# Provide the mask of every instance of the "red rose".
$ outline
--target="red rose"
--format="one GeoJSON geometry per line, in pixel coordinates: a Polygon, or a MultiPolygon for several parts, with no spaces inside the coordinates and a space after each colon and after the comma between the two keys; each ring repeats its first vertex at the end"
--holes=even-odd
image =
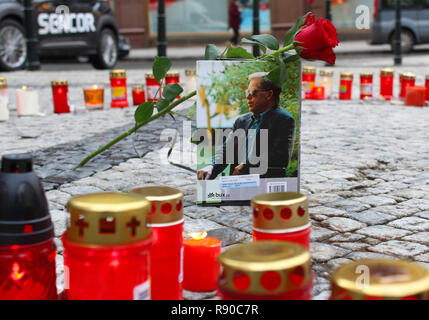
{"type": "Polygon", "coordinates": [[[304,48],[300,54],[302,58],[325,61],[333,65],[335,62],[336,56],[332,49],[338,45],[338,41],[336,29],[329,20],[321,18],[317,19],[313,14],[308,14],[305,23],[305,27],[296,35],[294,40],[301,42],[297,46],[304,48]]]}

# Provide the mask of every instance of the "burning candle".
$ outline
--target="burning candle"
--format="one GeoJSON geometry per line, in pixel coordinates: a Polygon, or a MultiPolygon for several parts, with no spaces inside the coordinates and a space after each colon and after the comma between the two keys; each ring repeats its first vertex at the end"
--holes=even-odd
{"type": "Polygon", "coordinates": [[[145,76],[146,82],[147,100],[149,101],[153,101],[161,98],[162,96],[161,88],[160,87],[160,83],[157,82],[153,74],[154,73],[146,73],[145,76]]]}
{"type": "Polygon", "coordinates": [[[127,91],[127,87],[126,80],[127,82],[126,74],[125,70],[119,69],[121,70],[112,70],[110,73],[111,96],[111,107],[120,107],[118,108],[128,107],[127,91]]]}
{"type": "Polygon", "coordinates": [[[0,228],[0,300],[57,300],[56,275],[56,247],[54,241],[54,229],[49,212],[47,200],[39,179],[33,171],[31,157],[24,154],[18,155],[6,155],[2,157],[2,163],[0,173],[0,228]]]}
{"type": "Polygon", "coordinates": [[[196,90],[196,70],[195,68],[193,69],[186,69],[185,72],[186,78],[185,87],[186,93],[189,93],[196,90]]]}
{"type": "Polygon", "coordinates": [[[405,98],[406,92],[408,87],[416,86],[415,85],[415,74],[407,72],[400,74],[400,93],[399,97],[403,99],[405,98]]]}
{"type": "Polygon", "coordinates": [[[272,240],[285,241],[297,243],[302,245],[309,249],[310,245],[310,237],[311,227],[309,217],[307,196],[300,193],[290,192],[279,192],[277,193],[269,193],[256,196],[252,199],[251,204],[253,211],[253,235],[254,241],[267,240],[272,240]]]}
{"type": "Polygon", "coordinates": [[[142,103],[143,103],[146,101],[145,97],[144,86],[142,85],[136,85],[132,87],[133,104],[134,106],[139,105],[142,103]]]}
{"type": "Polygon", "coordinates": [[[353,72],[341,72],[340,77],[340,88],[339,99],[342,100],[350,100],[352,95],[353,72]]]}
{"type": "Polygon", "coordinates": [[[361,72],[360,75],[360,99],[365,99],[372,98],[373,96],[373,73],[371,72],[361,72]]]}
{"type": "Polygon", "coordinates": [[[219,292],[222,300],[310,300],[312,296],[312,292],[313,276],[311,270],[310,253],[306,248],[298,244],[279,241],[260,241],[256,242],[240,244],[226,250],[220,255],[219,260],[223,267],[223,271],[218,284],[219,292]]]}
{"type": "Polygon", "coordinates": [[[16,89],[16,107],[18,116],[37,115],[39,112],[39,104],[38,93],[37,91],[27,87],[28,86],[23,86],[22,89],[16,89]]]}
{"type": "Polygon", "coordinates": [[[302,78],[303,99],[311,99],[312,97],[313,87],[315,86],[316,72],[316,67],[307,66],[303,67],[302,78]]]}
{"type": "Polygon", "coordinates": [[[94,84],[90,86],[85,86],[83,89],[85,105],[89,110],[99,109],[103,109],[104,107],[104,85],[102,84],[94,84]]]}
{"type": "Polygon", "coordinates": [[[320,70],[319,76],[319,81],[318,83],[319,87],[323,87],[324,89],[325,98],[327,99],[331,99],[332,95],[333,87],[333,71],[329,70],[320,70]]]}
{"type": "Polygon", "coordinates": [[[417,264],[406,261],[382,259],[369,259],[367,260],[359,260],[342,265],[333,272],[331,278],[331,300],[429,300],[429,271],[425,268],[417,264]],[[368,277],[362,280],[363,274],[368,277]]]}
{"type": "Polygon", "coordinates": [[[6,79],[4,77],[0,77],[0,121],[6,121],[9,119],[8,100],[8,88],[6,79]]]}
{"type": "Polygon", "coordinates": [[[52,80],[51,83],[53,97],[54,113],[68,113],[70,112],[70,108],[68,102],[68,81],[66,80],[52,80]]]}
{"type": "Polygon", "coordinates": [[[313,90],[312,95],[312,99],[319,100],[324,100],[325,96],[324,91],[325,88],[322,86],[318,86],[320,87],[314,87],[313,90]]]}
{"type": "Polygon", "coordinates": [[[184,220],[182,208],[183,208],[183,193],[177,189],[161,186],[155,186],[153,187],[145,187],[133,189],[132,192],[145,197],[151,204],[151,210],[147,216],[148,227],[151,227],[154,238],[154,242],[150,251],[151,281],[151,294],[152,300],[179,300],[183,299],[183,230],[184,220]]]}
{"type": "Polygon", "coordinates": [[[68,215],[67,229],[62,236],[64,252],[65,278],[67,282],[65,293],[66,299],[75,300],[150,300],[150,290],[149,252],[152,242],[151,230],[146,226],[146,216],[150,206],[149,202],[141,196],[121,193],[106,192],[76,196],[72,197],[67,204],[68,215]]]}
{"type": "Polygon", "coordinates": [[[206,232],[192,232],[188,234],[191,239],[184,239],[184,288],[187,290],[199,292],[204,292],[216,290],[218,278],[220,273],[220,266],[217,260],[221,251],[221,242],[219,239],[212,237],[208,237],[206,232]]]}
{"type": "Polygon", "coordinates": [[[380,96],[386,100],[390,100],[393,96],[394,73],[394,70],[390,68],[382,68],[380,74],[380,96]]]}

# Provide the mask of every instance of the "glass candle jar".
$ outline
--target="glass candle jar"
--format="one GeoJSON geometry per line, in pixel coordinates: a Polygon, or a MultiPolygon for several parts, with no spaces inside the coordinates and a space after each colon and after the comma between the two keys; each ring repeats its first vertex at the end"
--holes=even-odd
{"type": "Polygon", "coordinates": [[[340,77],[340,84],[339,99],[342,100],[350,100],[352,96],[353,72],[341,72],[340,77]]]}
{"type": "Polygon", "coordinates": [[[380,72],[380,97],[384,98],[386,100],[390,100],[393,96],[394,75],[394,70],[390,68],[382,68],[380,72]]]}
{"type": "Polygon", "coordinates": [[[372,98],[373,96],[373,73],[371,72],[361,72],[360,75],[360,99],[365,99],[372,98]]]}
{"type": "MultiPolygon", "coordinates": [[[[165,78],[165,85],[176,83],[179,84],[180,80],[180,73],[177,71],[168,71],[165,78]]],[[[180,95],[175,98],[177,99],[181,98],[180,97],[180,95]]]]}
{"type": "Polygon", "coordinates": [[[325,99],[330,99],[332,98],[333,84],[333,71],[329,70],[320,70],[319,75],[319,79],[318,86],[324,88],[324,95],[325,99]]]}
{"type": "Polygon", "coordinates": [[[416,78],[415,74],[409,72],[405,72],[400,75],[400,93],[399,97],[403,99],[404,99],[406,95],[406,91],[408,87],[415,86],[415,78],[416,78]]]}
{"type": "Polygon", "coordinates": [[[429,296],[429,271],[424,267],[412,262],[398,260],[380,259],[368,259],[366,260],[360,260],[344,264],[335,270],[331,276],[331,300],[428,300],[429,296]]]}
{"type": "Polygon", "coordinates": [[[310,300],[312,296],[313,276],[311,270],[310,253],[306,248],[298,244],[279,241],[259,241],[257,242],[239,244],[225,250],[219,257],[219,261],[223,267],[223,271],[219,279],[218,286],[218,291],[222,300],[310,300]]]}
{"type": "Polygon", "coordinates": [[[310,245],[310,236],[311,228],[308,211],[308,201],[306,196],[300,193],[290,192],[280,192],[276,193],[269,193],[256,196],[252,199],[251,204],[253,211],[253,227],[252,229],[254,241],[267,240],[272,240],[294,242],[302,245],[309,249],[310,245]]]}
{"type": "Polygon", "coordinates": [[[427,74],[426,77],[425,88],[426,86],[426,101],[429,101],[429,74],[427,74]]]}
{"type": "Polygon", "coordinates": [[[16,108],[18,116],[24,116],[35,115],[39,114],[39,98],[38,91],[35,90],[24,85],[21,89],[16,89],[16,108]]]}
{"type": "Polygon", "coordinates": [[[146,102],[144,87],[143,85],[134,85],[132,88],[133,106],[140,105],[140,104],[146,102]]]}
{"type": "Polygon", "coordinates": [[[193,69],[187,69],[185,70],[186,80],[185,87],[186,93],[189,93],[196,90],[196,70],[195,68],[193,69]]]}
{"type": "Polygon", "coordinates": [[[53,95],[54,113],[68,113],[70,112],[70,108],[68,102],[68,81],[66,80],[52,80],[51,83],[52,91],[53,95]]]}
{"type": "Polygon", "coordinates": [[[154,186],[152,187],[144,187],[133,189],[132,192],[146,198],[151,203],[151,210],[148,214],[147,221],[149,226],[152,230],[154,241],[150,251],[150,260],[151,296],[152,300],[183,300],[183,258],[184,254],[183,239],[183,228],[184,224],[183,207],[183,193],[176,189],[163,186],[154,186]]]}
{"type": "Polygon", "coordinates": [[[109,192],[74,196],[67,203],[68,216],[67,229],[62,236],[64,251],[65,278],[68,282],[65,291],[66,300],[150,300],[150,269],[149,258],[152,241],[151,229],[146,226],[146,217],[151,204],[144,198],[137,195],[109,192]]]}
{"type": "Polygon", "coordinates": [[[8,100],[8,89],[6,78],[2,77],[0,77],[0,121],[6,121],[9,119],[8,100]]]}
{"type": "Polygon", "coordinates": [[[127,82],[126,74],[125,70],[112,70],[110,73],[111,96],[111,107],[118,107],[122,108],[124,107],[128,107],[127,90],[127,85],[126,80],[127,82]]]}
{"type": "Polygon", "coordinates": [[[94,85],[89,85],[84,87],[83,89],[85,105],[88,109],[88,110],[103,109],[104,107],[104,85],[102,84],[92,84],[94,85]]]}
{"type": "Polygon", "coordinates": [[[146,92],[147,100],[149,101],[153,101],[161,98],[162,94],[160,86],[162,86],[156,80],[153,74],[154,73],[147,73],[145,74],[146,84],[146,92]]]}
{"type": "Polygon", "coordinates": [[[316,71],[316,67],[306,66],[304,68],[303,66],[302,77],[302,83],[303,99],[311,99],[312,97],[312,93],[314,85],[315,87],[316,71]]]}
{"type": "Polygon", "coordinates": [[[312,95],[312,99],[317,100],[324,100],[325,98],[324,90],[326,89],[322,86],[315,86],[313,89],[312,95]]]}

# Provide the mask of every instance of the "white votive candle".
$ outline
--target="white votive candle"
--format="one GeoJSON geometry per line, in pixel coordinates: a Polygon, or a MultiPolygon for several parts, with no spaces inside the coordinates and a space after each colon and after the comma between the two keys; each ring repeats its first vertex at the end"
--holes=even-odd
{"type": "Polygon", "coordinates": [[[18,116],[30,115],[34,115],[39,114],[39,104],[38,93],[36,90],[28,88],[25,86],[23,86],[22,89],[16,89],[16,107],[18,116]]]}

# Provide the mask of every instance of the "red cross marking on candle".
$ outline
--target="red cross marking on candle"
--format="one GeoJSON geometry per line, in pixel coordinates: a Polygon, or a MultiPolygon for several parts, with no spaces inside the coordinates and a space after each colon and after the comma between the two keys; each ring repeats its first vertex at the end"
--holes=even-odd
{"type": "Polygon", "coordinates": [[[85,221],[83,217],[80,217],[75,223],[76,227],[77,225],[79,229],[79,236],[82,237],[84,236],[84,228],[88,228],[89,226],[90,225],[86,222],[85,221]]]}
{"type": "Polygon", "coordinates": [[[136,235],[136,231],[137,227],[141,224],[140,221],[138,221],[134,216],[131,221],[132,222],[127,223],[127,227],[131,228],[132,232],[132,237],[135,237],[136,235]]]}

